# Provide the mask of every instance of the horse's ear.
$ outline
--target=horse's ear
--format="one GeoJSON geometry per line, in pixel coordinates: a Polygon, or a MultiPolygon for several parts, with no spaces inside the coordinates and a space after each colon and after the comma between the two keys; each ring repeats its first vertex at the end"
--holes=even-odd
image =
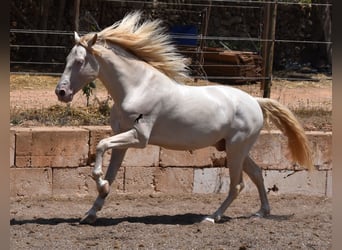
{"type": "Polygon", "coordinates": [[[95,33],[93,37],[89,40],[87,44],[88,44],[88,48],[90,48],[96,43],[97,39],[97,33],[95,33]]]}
{"type": "Polygon", "coordinates": [[[76,31],[74,31],[74,36],[75,42],[77,45],[80,41],[80,37],[76,31]]]}

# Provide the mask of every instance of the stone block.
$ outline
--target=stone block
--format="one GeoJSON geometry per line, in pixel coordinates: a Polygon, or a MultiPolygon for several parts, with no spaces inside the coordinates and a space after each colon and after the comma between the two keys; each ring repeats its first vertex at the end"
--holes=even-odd
{"type": "Polygon", "coordinates": [[[206,167],[210,167],[225,166],[226,157],[226,153],[224,152],[217,151],[215,147],[210,146],[205,148],[191,151],[180,151],[172,150],[161,148],[160,153],[160,166],[166,167],[170,166],[177,167],[197,167],[201,168],[206,167]]]}
{"type": "Polygon", "coordinates": [[[160,146],[148,145],[146,147],[142,149],[138,148],[129,148],[127,151],[122,165],[126,167],[151,167],[158,166],[159,164],[159,160],[160,146]]]}
{"type": "Polygon", "coordinates": [[[16,128],[15,137],[15,163],[16,167],[32,167],[32,163],[31,160],[33,147],[32,138],[32,129],[30,128],[16,128]]]}
{"type": "MultiPolygon", "coordinates": [[[[89,149],[88,164],[91,164],[95,162],[96,154],[96,147],[99,142],[103,139],[114,135],[110,126],[83,126],[81,127],[89,131],[89,149]]],[[[104,157],[103,164],[108,165],[110,159],[111,151],[112,150],[108,150],[105,154],[104,157]]]]}
{"type": "Polygon", "coordinates": [[[322,170],[331,170],[332,168],[332,133],[330,132],[320,132],[316,131],[314,132],[307,132],[307,135],[311,145],[313,156],[314,164],[317,169],[322,170]]]}
{"type": "MultiPolygon", "coordinates": [[[[304,168],[298,165],[292,160],[290,152],[288,148],[287,138],[279,131],[272,131],[269,133],[266,131],[262,131],[257,141],[251,150],[250,154],[257,164],[264,169],[275,170],[303,170],[304,168]]],[[[332,136],[331,132],[306,132],[311,148],[315,167],[319,170],[327,170],[332,169],[332,136]]]]}
{"type": "Polygon", "coordinates": [[[154,179],[154,174],[155,168],[147,167],[125,167],[125,178],[124,182],[125,192],[129,193],[133,193],[148,194],[153,193],[155,190],[154,179]]]}
{"type": "Polygon", "coordinates": [[[28,198],[47,197],[51,197],[52,193],[52,172],[51,168],[31,168],[27,169],[21,168],[10,168],[10,194],[11,198],[16,198],[21,197],[28,198]]]}
{"type": "MultiPolygon", "coordinates": [[[[227,193],[228,195],[230,182],[229,169],[227,168],[206,168],[202,169],[194,169],[194,186],[193,193],[227,193]]],[[[258,195],[256,186],[250,179],[247,174],[243,173],[244,189],[241,191],[244,193],[254,193],[258,195]]]]}
{"type": "Polygon", "coordinates": [[[280,194],[285,193],[293,193],[312,195],[326,195],[326,186],[327,180],[326,175],[326,171],[317,171],[315,170],[310,172],[308,171],[292,171],[286,170],[282,171],[272,170],[265,170],[264,173],[264,178],[266,190],[273,189],[274,186],[279,190],[274,193],[280,194]]]}
{"type": "Polygon", "coordinates": [[[171,167],[169,168],[160,168],[156,169],[155,174],[155,191],[169,194],[192,193],[193,188],[194,168],[177,168],[171,167]]]}
{"type": "MultiPolygon", "coordinates": [[[[91,196],[95,198],[98,194],[95,181],[92,178],[92,167],[77,167],[75,168],[53,168],[53,184],[52,188],[54,197],[61,198],[84,197],[91,196]]],[[[110,191],[115,193],[119,192],[123,192],[123,186],[124,174],[122,169],[119,169],[117,176],[115,180],[111,186],[110,191]]],[[[107,169],[103,168],[104,175],[107,169]]]]}
{"type": "Polygon", "coordinates": [[[276,170],[283,169],[293,169],[293,164],[287,148],[287,140],[284,136],[280,131],[270,131],[270,133],[266,131],[262,131],[256,142],[252,148],[250,152],[251,157],[261,168],[266,169],[272,169],[276,170]]]}
{"type": "Polygon", "coordinates": [[[17,131],[16,136],[16,167],[69,167],[84,166],[87,162],[89,146],[88,144],[89,138],[89,132],[86,130],[74,127],[43,127],[39,128],[33,128],[25,130],[17,131]]]}
{"type": "Polygon", "coordinates": [[[205,168],[201,169],[195,169],[194,172],[194,179],[193,192],[196,193],[224,193],[228,192],[230,180],[229,179],[229,169],[227,168],[205,168]]]}

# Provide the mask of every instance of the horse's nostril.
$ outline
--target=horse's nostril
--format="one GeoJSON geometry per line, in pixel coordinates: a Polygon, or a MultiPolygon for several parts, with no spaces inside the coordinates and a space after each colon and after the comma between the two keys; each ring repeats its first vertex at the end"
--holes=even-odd
{"type": "Polygon", "coordinates": [[[65,97],[66,91],[62,89],[60,90],[59,91],[59,96],[63,97],[64,95],[65,97]]]}

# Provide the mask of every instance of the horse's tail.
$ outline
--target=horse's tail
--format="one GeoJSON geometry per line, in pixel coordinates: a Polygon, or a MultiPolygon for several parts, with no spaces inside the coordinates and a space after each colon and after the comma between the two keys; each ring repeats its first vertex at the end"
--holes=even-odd
{"type": "Polygon", "coordinates": [[[288,137],[288,147],[292,156],[293,160],[309,169],[313,169],[313,163],[312,156],[308,140],[305,134],[304,130],[299,122],[294,115],[288,108],[276,101],[268,98],[256,98],[262,110],[265,119],[265,123],[268,124],[270,120],[288,137]]]}

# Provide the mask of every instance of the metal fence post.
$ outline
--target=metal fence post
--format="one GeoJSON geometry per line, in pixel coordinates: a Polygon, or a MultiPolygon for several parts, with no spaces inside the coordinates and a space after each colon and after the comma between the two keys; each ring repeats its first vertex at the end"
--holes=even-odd
{"type": "Polygon", "coordinates": [[[78,32],[79,30],[79,22],[80,6],[80,0],[75,0],[74,5],[75,21],[74,19],[75,31],[78,32]]]}
{"type": "Polygon", "coordinates": [[[265,4],[264,19],[263,42],[262,50],[263,66],[263,72],[262,70],[263,77],[261,87],[263,90],[263,98],[269,98],[270,96],[272,81],[273,58],[274,52],[275,30],[276,25],[277,7],[277,0],[274,2],[270,2],[265,4]]]}

